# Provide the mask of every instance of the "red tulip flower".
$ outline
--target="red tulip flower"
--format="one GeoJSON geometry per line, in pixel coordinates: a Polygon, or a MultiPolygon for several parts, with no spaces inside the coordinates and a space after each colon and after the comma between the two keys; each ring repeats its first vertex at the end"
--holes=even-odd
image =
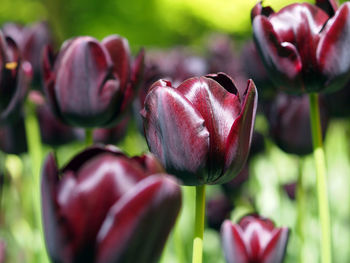
{"type": "Polygon", "coordinates": [[[164,173],[163,169],[156,159],[150,154],[139,157],[129,158],[115,148],[109,147],[92,147],[79,154],[63,168],[59,170],[52,154],[48,156],[43,167],[42,180],[42,201],[44,230],[47,248],[52,262],[86,263],[93,262],[103,263],[114,262],[157,262],[168,235],[178,214],[181,204],[181,197],[180,188],[174,179],[164,173]]]}
{"type": "Polygon", "coordinates": [[[252,19],[254,38],[259,52],[270,76],[277,86],[285,88],[288,92],[297,93],[327,91],[334,91],[341,88],[350,77],[350,54],[349,47],[350,37],[350,3],[346,2],[339,7],[339,9],[335,10],[336,6],[333,1],[317,1],[317,5],[313,5],[308,3],[299,3],[288,5],[276,13],[269,7],[263,7],[260,1],[252,10],[252,19]]]}
{"type": "Polygon", "coordinates": [[[131,103],[137,87],[142,70],[143,60],[143,50],[132,64],[128,43],[126,39],[116,35],[112,35],[103,39],[101,43],[91,37],[79,37],[65,41],[56,59],[48,47],[45,51],[43,61],[44,85],[50,105],[56,115],[66,124],[87,128],[92,127],[110,126],[114,124],[123,113],[127,110],[131,103]]]}
{"type": "Polygon", "coordinates": [[[232,222],[228,220],[224,221],[221,228],[221,234],[224,252],[227,263],[249,263],[253,262],[260,263],[281,263],[284,257],[289,236],[289,229],[285,227],[280,228],[276,228],[274,224],[271,220],[254,215],[249,215],[242,218],[238,224],[232,224],[232,222]]]}
{"type": "Polygon", "coordinates": [[[141,113],[144,119],[145,134],[150,150],[158,157],[169,172],[179,177],[185,185],[196,185],[224,183],[230,181],[243,167],[248,155],[252,134],[257,102],[257,92],[253,81],[249,80],[244,96],[241,97],[232,79],[223,73],[218,73],[189,79],[183,82],[175,89],[169,81],[160,80],[153,84],[146,97],[144,108],[141,113]]]}

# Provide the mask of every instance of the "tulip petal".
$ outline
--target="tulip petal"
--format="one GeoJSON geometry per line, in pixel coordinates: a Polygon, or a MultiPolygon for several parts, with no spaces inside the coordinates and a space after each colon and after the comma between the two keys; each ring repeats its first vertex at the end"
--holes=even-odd
{"type": "Polygon", "coordinates": [[[274,11],[270,6],[264,7],[262,5],[262,1],[259,1],[254,7],[251,11],[251,20],[253,20],[256,16],[261,15],[268,17],[269,16],[274,13],[274,11]]]}
{"type": "Polygon", "coordinates": [[[166,168],[169,173],[176,174],[187,185],[203,184],[206,180],[201,177],[201,173],[207,161],[207,155],[209,148],[209,133],[207,129],[204,125],[204,120],[199,111],[176,89],[168,87],[169,83],[164,81],[158,81],[150,90],[145,100],[145,106],[141,113],[144,119],[144,125],[147,142],[152,153],[154,153],[161,162],[166,168]]]}
{"type": "Polygon", "coordinates": [[[263,253],[261,262],[264,263],[278,263],[283,262],[283,260],[285,256],[289,235],[289,229],[284,227],[282,228],[276,229],[276,230],[268,244],[265,249],[263,253]]]}
{"type": "Polygon", "coordinates": [[[241,230],[238,225],[232,224],[229,220],[225,220],[221,228],[221,236],[224,254],[227,263],[243,263],[249,262],[249,258],[246,246],[242,238],[242,234],[241,230]]]}
{"type": "Polygon", "coordinates": [[[118,35],[110,35],[102,40],[102,45],[107,49],[113,63],[113,70],[120,80],[121,89],[123,93],[127,87],[127,83],[129,82],[130,70],[130,53],[128,40],[118,35]]]}
{"type": "Polygon", "coordinates": [[[326,12],[329,16],[330,17],[334,16],[335,13],[338,8],[338,5],[336,0],[316,0],[316,6],[317,6],[326,12]]]}
{"type": "Polygon", "coordinates": [[[257,16],[253,21],[253,26],[254,38],[259,52],[265,65],[269,70],[271,78],[279,85],[283,86],[287,82],[292,82],[299,88],[301,84],[300,76],[302,68],[302,61],[295,46],[290,43],[282,41],[275,31],[270,21],[265,16],[257,16]]]}
{"type": "Polygon", "coordinates": [[[61,234],[64,230],[64,222],[59,222],[59,217],[58,206],[56,197],[57,191],[57,186],[59,182],[59,173],[55,159],[53,154],[49,154],[44,162],[41,179],[41,196],[42,208],[43,224],[44,230],[47,249],[50,256],[53,262],[67,262],[68,255],[64,249],[64,240],[61,234]]]}
{"type": "Polygon", "coordinates": [[[350,3],[346,2],[337,10],[335,14],[328,22],[320,34],[321,36],[319,44],[316,53],[320,69],[324,76],[329,80],[326,85],[330,86],[326,89],[330,91],[343,87],[344,82],[348,80],[350,76],[349,72],[350,70],[350,54],[348,44],[350,41],[350,3]]]}
{"type": "Polygon", "coordinates": [[[236,118],[240,114],[241,108],[238,92],[232,80],[226,75],[221,73],[198,78],[191,78],[182,83],[176,90],[178,91],[186,97],[198,111],[204,119],[206,128],[208,129],[210,136],[210,145],[208,161],[208,177],[207,182],[215,181],[222,173],[226,148],[225,145],[232,126],[236,118]]]}
{"type": "Polygon", "coordinates": [[[216,183],[225,183],[233,179],[233,177],[237,175],[243,167],[247,159],[251,142],[253,130],[256,111],[257,105],[257,91],[253,81],[249,79],[247,89],[243,103],[241,112],[233,124],[226,142],[225,164],[224,173],[228,174],[218,179],[216,183]]]}
{"type": "Polygon", "coordinates": [[[159,258],[167,237],[172,227],[179,212],[181,204],[181,195],[179,186],[173,180],[168,178],[164,175],[154,175],[145,179],[133,188],[116,203],[110,210],[104,222],[98,235],[98,246],[97,263],[127,262],[157,262],[159,258]]]}

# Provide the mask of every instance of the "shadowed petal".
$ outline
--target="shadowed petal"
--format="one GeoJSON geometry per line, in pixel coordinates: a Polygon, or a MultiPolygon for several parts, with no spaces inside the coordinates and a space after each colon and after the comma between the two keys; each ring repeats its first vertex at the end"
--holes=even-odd
{"type": "Polygon", "coordinates": [[[142,112],[146,137],[150,150],[158,157],[169,173],[174,173],[183,180],[184,184],[191,185],[205,183],[205,178],[203,182],[199,181],[202,170],[206,163],[209,146],[209,133],[207,129],[204,125],[204,120],[199,111],[195,109],[191,103],[176,89],[161,85],[169,85],[164,81],[158,81],[159,86],[153,85],[145,100],[145,106],[142,112]]]}
{"type": "Polygon", "coordinates": [[[255,117],[257,105],[257,91],[253,81],[249,79],[247,89],[244,99],[241,112],[240,114],[233,124],[231,128],[230,133],[227,139],[226,143],[225,166],[224,173],[228,173],[227,176],[222,177],[215,183],[225,183],[231,180],[235,176],[236,176],[243,167],[248,156],[252,136],[255,117]]]}
{"type": "Polygon", "coordinates": [[[171,229],[174,224],[181,205],[181,198],[180,189],[176,182],[162,175],[149,176],[131,190],[117,203],[111,208],[98,235],[98,249],[97,262],[102,263],[125,262],[156,262],[159,258],[166,239],[171,229]]]}
{"type": "Polygon", "coordinates": [[[350,3],[346,2],[338,9],[334,16],[327,23],[321,34],[320,41],[317,50],[317,58],[321,72],[329,79],[327,84],[331,86],[327,90],[331,91],[332,90],[341,87],[350,76],[349,72],[350,68],[350,55],[348,43],[350,42],[350,3]],[[342,80],[341,83],[337,83],[338,78],[342,80]]]}

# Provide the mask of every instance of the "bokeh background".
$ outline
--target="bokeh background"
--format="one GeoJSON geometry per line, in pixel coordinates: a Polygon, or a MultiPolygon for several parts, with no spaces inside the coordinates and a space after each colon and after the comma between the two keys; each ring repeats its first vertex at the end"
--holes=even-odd
{"type": "MultiPolygon", "coordinates": [[[[136,0],[0,0],[0,24],[11,21],[26,24],[44,20],[50,24],[58,47],[65,39],[80,35],[90,35],[100,39],[110,34],[119,34],[127,38],[134,53],[141,47],[148,49],[161,48],[170,48],[181,45],[189,46],[200,54],[205,55],[204,43],[208,37],[215,33],[227,34],[234,42],[235,51],[238,55],[244,44],[251,36],[250,10],[256,4],[255,0],[136,0]]],[[[302,172],[307,190],[305,206],[305,216],[306,228],[303,253],[304,262],[319,262],[319,231],[316,195],[314,191],[315,179],[314,165],[312,155],[301,158],[282,152],[270,139],[265,138],[266,151],[252,159],[250,163],[250,178],[243,186],[247,194],[234,200],[235,209],[231,213],[231,220],[238,220],[240,216],[255,209],[261,214],[274,220],[277,226],[286,225],[292,229],[287,253],[286,262],[299,262],[300,250],[300,239],[295,235],[296,227],[296,206],[295,201],[290,200],[282,189],[282,185],[296,180],[298,173],[302,172]]],[[[31,177],[25,173],[30,170],[29,157],[25,154],[19,157],[14,155],[6,156],[1,154],[2,161],[12,176],[7,180],[12,183],[5,186],[1,194],[0,239],[5,241],[7,252],[7,262],[38,262],[39,254],[44,253],[40,234],[31,228],[31,203],[32,187],[31,177]]],[[[350,173],[349,156],[350,121],[345,119],[331,121],[326,135],[325,144],[327,158],[334,254],[334,263],[350,262],[350,173]]],[[[189,187],[184,187],[185,205],[183,209],[180,222],[180,236],[170,237],[161,261],[165,263],[179,262],[176,253],[182,253],[183,262],[190,262],[192,246],[191,242],[193,219],[194,192],[189,187]],[[178,249],[172,241],[180,237],[183,247],[178,249]]],[[[205,234],[204,251],[204,263],[224,263],[218,232],[207,228],[205,234]]],[[[117,145],[131,155],[138,154],[147,150],[147,146],[141,134],[137,131],[135,123],[130,123],[127,136],[117,145]]],[[[63,164],[85,146],[81,142],[57,148],[59,164],[63,164]]],[[[265,0],[264,5],[270,5],[276,10],[295,1],[277,0],[265,0]]],[[[268,130],[265,117],[258,115],[256,129],[266,136],[268,130]]],[[[219,186],[208,187],[208,196],[214,196],[220,191],[219,186]]]]}

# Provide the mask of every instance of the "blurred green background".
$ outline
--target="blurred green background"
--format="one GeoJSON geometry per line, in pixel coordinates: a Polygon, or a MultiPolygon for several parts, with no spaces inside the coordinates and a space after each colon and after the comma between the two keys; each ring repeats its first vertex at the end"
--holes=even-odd
{"type": "MultiPolygon", "coordinates": [[[[76,35],[90,35],[100,39],[110,34],[117,33],[127,38],[134,52],[142,46],[147,48],[162,47],[171,47],[179,45],[189,45],[202,50],[202,40],[213,32],[227,33],[237,42],[251,37],[250,10],[256,4],[256,0],[147,0],[22,0],[1,0],[0,15],[0,24],[10,21],[20,22],[24,24],[42,20],[48,20],[58,43],[76,35]]],[[[281,190],[280,184],[296,180],[300,161],[297,157],[285,154],[268,141],[267,153],[254,159],[251,164],[252,177],[245,187],[255,195],[254,200],[260,213],[274,220],[278,226],[285,225],[295,228],[296,207],[281,190]]],[[[335,263],[350,262],[349,199],[349,137],[350,125],[348,121],[336,121],[331,123],[326,139],[326,151],[329,171],[331,212],[332,212],[334,255],[335,263]]],[[[27,201],[25,196],[30,196],[30,176],[21,177],[22,172],[28,170],[28,155],[20,158],[13,156],[7,157],[6,164],[13,177],[14,187],[4,190],[3,207],[7,218],[15,218],[9,228],[0,230],[1,238],[6,239],[10,253],[9,262],[37,262],[34,255],[43,248],[38,233],[32,231],[29,223],[23,216],[31,213],[30,197],[27,201]],[[15,206],[22,207],[24,211],[18,211],[15,206]]],[[[319,239],[316,196],[314,191],[315,177],[312,157],[308,156],[302,163],[302,170],[306,177],[306,184],[309,189],[306,207],[308,212],[306,216],[307,225],[305,253],[306,262],[319,262],[318,243],[319,239]]],[[[183,241],[185,262],[190,262],[193,208],[193,191],[185,186],[184,195],[186,203],[181,217],[180,226],[183,241]]],[[[205,230],[204,263],[224,263],[218,234],[211,230],[205,230]]],[[[127,136],[119,146],[131,155],[147,150],[145,141],[132,125],[127,136]]],[[[298,241],[293,228],[288,250],[286,262],[298,262],[297,258],[299,254],[298,241]]],[[[59,149],[59,162],[64,163],[79,150],[83,148],[83,144],[75,144],[59,149]]],[[[172,237],[170,239],[162,259],[163,263],[178,262],[172,237]]],[[[236,209],[231,216],[236,220],[242,212],[250,210],[245,204],[245,200],[236,200],[236,209]]],[[[276,10],[295,1],[279,0],[267,1],[263,4],[273,6],[276,10]]],[[[264,132],[264,119],[256,127],[264,132]]],[[[210,196],[218,189],[214,186],[208,191],[210,196]]]]}

